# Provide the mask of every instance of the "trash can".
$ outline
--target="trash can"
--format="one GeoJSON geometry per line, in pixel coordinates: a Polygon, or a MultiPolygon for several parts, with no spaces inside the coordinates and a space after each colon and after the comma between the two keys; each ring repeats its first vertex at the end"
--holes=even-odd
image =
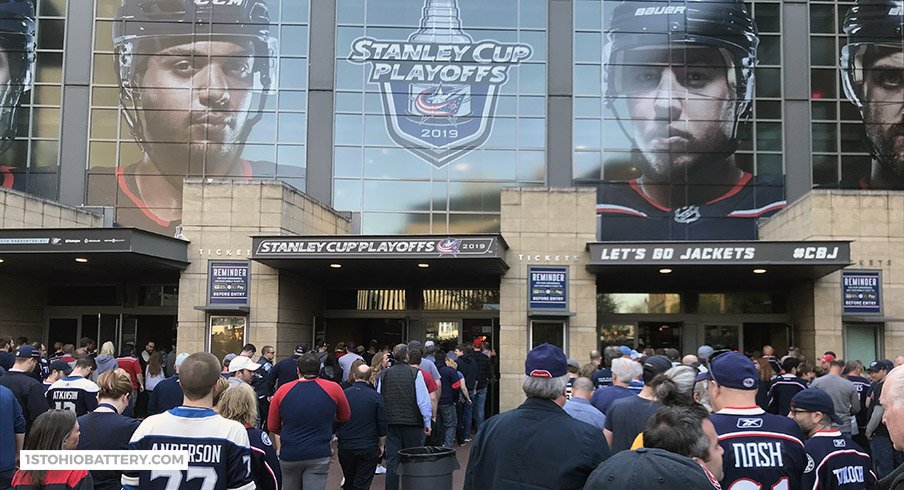
{"type": "Polygon", "coordinates": [[[400,450],[398,455],[399,461],[397,472],[400,478],[400,490],[419,490],[427,488],[434,490],[453,490],[453,472],[460,468],[454,449],[440,446],[425,446],[408,448],[400,450]]]}

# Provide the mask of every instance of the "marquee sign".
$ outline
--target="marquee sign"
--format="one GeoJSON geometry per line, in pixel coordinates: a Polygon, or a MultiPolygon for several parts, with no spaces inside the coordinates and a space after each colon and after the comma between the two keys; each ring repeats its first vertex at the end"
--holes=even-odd
{"type": "Polygon", "coordinates": [[[483,257],[498,258],[505,254],[500,251],[498,236],[459,236],[437,237],[413,236],[385,237],[364,237],[360,236],[340,237],[321,236],[323,237],[258,237],[253,239],[253,259],[272,258],[402,258],[483,257]]]}
{"type": "Polygon", "coordinates": [[[482,145],[491,133],[499,90],[508,80],[509,69],[530,58],[533,52],[531,45],[520,43],[503,43],[492,40],[474,41],[471,36],[463,31],[456,0],[425,0],[420,29],[411,34],[407,40],[384,40],[362,37],[353,42],[348,60],[355,63],[370,63],[371,69],[368,82],[380,85],[387,130],[394,142],[427,162],[440,168],[482,145]]]}
{"type": "Polygon", "coordinates": [[[590,254],[590,265],[625,265],[629,264],[644,265],[689,265],[696,264],[719,265],[760,264],[793,265],[846,265],[850,263],[850,242],[738,242],[723,242],[635,243],[588,243],[590,254]]]}

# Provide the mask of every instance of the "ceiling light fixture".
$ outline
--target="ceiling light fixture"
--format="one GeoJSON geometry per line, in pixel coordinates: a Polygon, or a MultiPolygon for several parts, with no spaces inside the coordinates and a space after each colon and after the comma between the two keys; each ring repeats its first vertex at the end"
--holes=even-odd
{"type": "Polygon", "coordinates": [[[753,269],[753,273],[758,274],[764,274],[768,271],[766,269],[762,268],[755,268],[757,269],[753,269]]]}
{"type": "Polygon", "coordinates": [[[421,268],[427,268],[431,266],[427,263],[418,263],[418,267],[421,268]]]}
{"type": "Polygon", "coordinates": [[[337,269],[342,267],[342,265],[337,263],[333,263],[329,265],[331,266],[329,267],[337,269]]]}
{"type": "Polygon", "coordinates": [[[79,263],[87,263],[89,259],[81,257],[77,257],[76,259],[75,257],[75,261],[79,263]]]}
{"type": "Polygon", "coordinates": [[[664,274],[668,274],[672,272],[672,269],[668,268],[663,268],[659,270],[659,273],[664,274]]]}

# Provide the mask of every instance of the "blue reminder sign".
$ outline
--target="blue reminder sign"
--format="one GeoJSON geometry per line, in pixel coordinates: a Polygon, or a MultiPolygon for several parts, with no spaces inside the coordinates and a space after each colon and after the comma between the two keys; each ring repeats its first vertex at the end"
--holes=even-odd
{"type": "Polygon", "coordinates": [[[208,261],[208,305],[234,305],[245,306],[249,305],[250,281],[250,261],[241,260],[223,261],[212,261],[208,261]]]}
{"type": "Polygon", "coordinates": [[[842,302],[844,314],[881,314],[882,310],[881,299],[881,271],[842,271],[842,302]]]}
{"type": "Polygon", "coordinates": [[[539,309],[567,311],[568,307],[567,291],[568,287],[568,267],[550,267],[528,266],[528,291],[529,309],[539,309]]]}

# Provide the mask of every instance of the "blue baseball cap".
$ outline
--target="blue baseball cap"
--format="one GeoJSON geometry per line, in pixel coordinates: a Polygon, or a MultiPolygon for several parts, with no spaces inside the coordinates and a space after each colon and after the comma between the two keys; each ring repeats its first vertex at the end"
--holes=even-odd
{"type": "Polygon", "coordinates": [[[33,349],[32,345],[26,344],[21,346],[16,350],[15,355],[16,358],[32,358],[37,359],[41,357],[40,352],[33,349]]]}
{"type": "Polygon", "coordinates": [[[304,343],[300,343],[295,346],[295,353],[300,355],[306,353],[308,349],[306,344],[304,343]]]}
{"type": "Polygon", "coordinates": [[[830,396],[822,390],[815,388],[809,388],[801,391],[794,395],[790,403],[791,408],[811,412],[821,412],[827,415],[837,424],[843,424],[842,420],[836,414],[834,408],[834,404],[830,396]]]}
{"type": "Polygon", "coordinates": [[[527,355],[525,362],[525,375],[537,378],[554,378],[563,376],[567,374],[568,359],[559,347],[547,343],[543,343],[530,351],[527,355]]]}
{"type": "Polygon", "coordinates": [[[62,371],[67,377],[72,371],[72,367],[67,362],[58,359],[51,362],[49,366],[49,371],[62,371]]]}
{"type": "Polygon", "coordinates": [[[749,358],[742,354],[731,351],[716,352],[710,359],[708,371],[698,376],[698,380],[713,380],[721,386],[726,388],[749,391],[758,389],[758,372],[756,364],[749,358]]]}
{"type": "Polygon", "coordinates": [[[886,359],[882,360],[878,360],[874,361],[868,366],[867,371],[870,372],[877,372],[883,370],[890,371],[894,369],[894,365],[892,361],[886,359]]]}

